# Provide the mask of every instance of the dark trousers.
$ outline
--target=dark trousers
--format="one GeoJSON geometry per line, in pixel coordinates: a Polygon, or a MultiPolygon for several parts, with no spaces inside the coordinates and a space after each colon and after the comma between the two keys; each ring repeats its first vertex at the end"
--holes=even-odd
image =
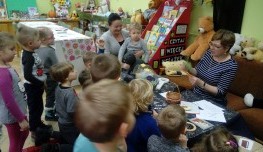
{"type": "Polygon", "coordinates": [[[43,110],[43,101],[42,96],[44,91],[44,87],[43,86],[39,86],[26,83],[24,84],[27,96],[27,100],[29,112],[29,121],[30,131],[35,131],[37,127],[38,127],[42,124],[41,117],[43,110]]]}
{"type": "Polygon", "coordinates": [[[47,78],[45,82],[45,86],[46,98],[46,102],[45,107],[49,108],[53,108],[54,107],[55,99],[55,90],[58,84],[57,82],[53,80],[49,74],[47,74],[47,78]]]}

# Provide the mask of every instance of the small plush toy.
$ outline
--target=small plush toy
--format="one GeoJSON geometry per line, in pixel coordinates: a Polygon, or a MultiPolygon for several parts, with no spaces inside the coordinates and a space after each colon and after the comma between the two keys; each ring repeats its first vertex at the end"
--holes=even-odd
{"type": "Polygon", "coordinates": [[[132,16],[130,21],[132,22],[130,23],[139,23],[141,25],[145,25],[147,23],[143,16],[141,9],[137,9],[139,10],[136,10],[134,14],[132,16]]]}
{"type": "Polygon", "coordinates": [[[242,42],[241,40],[241,44],[240,44],[242,48],[243,49],[247,47],[254,47],[255,43],[255,39],[251,37],[245,37],[243,40],[242,42]]]}
{"type": "Polygon", "coordinates": [[[248,107],[259,108],[263,109],[263,99],[259,99],[255,98],[254,97],[252,94],[248,93],[244,96],[244,102],[248,107]]]}
{"type": "Polygon", "coordinates": [[[240,35],[242,34],[234,33],[235,35],[235,42],[233,46],[230,50],[229,53],[232,55],[236,55],[236,53],[241,51],[242,50],[241,45],[240,45],[243,40],[244,40],[244,36],[240,35]]]}
{"type": "Polygon", "coordinates": [[[78,18],[78,16],[76,10],[74,10],[73,12],[72,10],[71,16],[71,20],[77,20],[78,18]]]}
{"type": "Polygon", "coordinates": [[[213,18],[208,16],[204,16],[206,17],[201,17],[199,20],[199,28],[198,30],[200,34],[197,36],[193,43],[186,48],[186,50],[181,51],[181,55],[189,57],[190,55],[191,57],[191,59],[195,61],[200,60],[208,49],[209,47],[209,43],[211,40],[215,32],[214,29],[213,18]]]}
{"type": "Polygon", "coordinates": [[[162,64],[165,69],[165,74],[170,76],[177,75],[182,75],[186,73],[184,71],[183,73],[183,68],[189,66],[192,66],[187,64],[189,63],[187,63],[187,62],[183,60],[178,60],[180,61],[170,61],[162,62],[162,64]]]}
{"type": "Polygon", "coordinates": [[[241,57],[246,58],[248,60],[254,60],[258,61],[263,62],[263,51],[258,49],[259,48],[253,47],[247,47],[243,49],[241,53],[241,57]]]}
{"type": "Polygon", "coordinates": [[[165,0],[150,0],[148,4],[148,9],[145,10],[143,14],[145,20],[149,21],[153,16],[156,12],[159,7],[164,1],[165,0]]]}
{"type": "Polygon", "coordinates": [[[257,47],[259,50],[263,51],[263,41],[259,41],[257,45],[257,47]]]}
{"type": "Polygon", "coordinates": [[[123,7],[119,7],[117,11],[117,14],[121,17],[125,17],[125,13],[122,8],[123,7]]]}

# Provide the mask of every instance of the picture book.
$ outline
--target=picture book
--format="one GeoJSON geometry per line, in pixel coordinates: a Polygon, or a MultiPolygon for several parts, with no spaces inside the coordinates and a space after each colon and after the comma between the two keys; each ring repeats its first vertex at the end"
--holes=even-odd
{"type": "Polygon", "coordinates": [[[150,30],[154,32],[158,32],[159,28],[159,26],[157,25],[153,25],[152,29],[150,30]]]}
{"type": "Polygon", "coordinates": [[[163,25],[166,19],[162,17],[160,17],[157,23],[157,25],[163,25]]]}
{"type": "Polygon", "coordinates": [[[170,11],[174,9],[174,6],[164,6],[162,14],[162,17],[167,18],[169,18],[170,11]]]}
{"type": "Polygon", "coordinates": [[[164,40],[166,36],[167,35],[161,34],[160,34],[158,39],[156,43],[156,46],[159,47],[164,40]]]}
{"type": "Polygon", "coordinates": [[[170,26],[171,26],[171,25],[173,21],[174,20],[168,19],[166,19],[163,25],[170,26]]]}
{"type": "Polygon", "coordinates": [[[193,118],[188,120],[190,121],[196,125],[197,126],[204,130],[208,129],[214,126],[214,125],[202,119],[197,118],[193,118]]]}
{"type": "Polygon", "coordinates": [[[171,29],[170,27],[167,27],[165,33],[165,35],[169,34],[169,33],[171,29]]]}
{"type": "Polygon", "coordinates": [[[147,42],[151,33],[151,31],[147,31],[144,38],[145,42],[147,42]]]}
{"type": "Polygon", "coordinates": [[[179,10],[171,10],[169,14],[169,19],[173,20],[177,17],[178,11],[179,10]]]}
{"type": "Polygon", "coordinates": [[[161,33],[155,32],[151,32],[151,33],[148,40],[147,44],[151,46],[154,46],[156,43],[160,34],[161,33]]]}
{"type": "Polygon", "coordinates": [[[166,32],[167,26],[164,25],[160,27],[158,32],[161,34],[165,34],[166,32]]]}

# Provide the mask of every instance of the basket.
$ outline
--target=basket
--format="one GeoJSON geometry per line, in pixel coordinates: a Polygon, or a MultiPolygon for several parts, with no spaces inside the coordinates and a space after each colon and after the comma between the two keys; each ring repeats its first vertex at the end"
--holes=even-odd
{"type": "Polygon", "coordinates": [[[177,91],[173,90],[174,91],[168,91],[166,94],[166,99],[167,103],[172,104],[180,104],[181,99],[181,95],[180,90],[178,86],[179,85],[176,85],[177,91]]]}

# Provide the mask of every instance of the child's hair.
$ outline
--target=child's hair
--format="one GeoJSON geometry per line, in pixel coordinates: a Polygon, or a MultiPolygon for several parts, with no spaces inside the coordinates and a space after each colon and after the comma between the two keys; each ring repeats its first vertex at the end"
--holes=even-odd
{"type": "Polygon", "coordinates": [[[82,73],[80,73],[78,78],[79,82],[83,89],[87,87],[88,85],[92,84],[92,80],[90,72],[90,70],[86,69],[82,71],[80,72],[82,73]]]}
{"type": "Polygon", "coordinates": [[[45,39],[49,36],[50,32],[53,33],[51,29],[47,27],[38,27],[39,31],[39,36],[40,40],[45,39]]]}
{"type": "Polygon", "coordinates": [[[71,63],[67,62],[61,62],[59,63],[58,63],[52,66],[51,67],[49,71],[50,74],[52,78],[53,79],[58,82],[63,83],[65,82],[68,77],[70,72],[74,70],[74,66],[71,63]]]}
{"type": "Polygon", "coordinates": [[[128,87],[123,83],[119,81],[115,80],[106,79],[98,82],[89,86],[83,90],[82,98],[80,96],[80,102],[77,103],[75,115],[75,123],[81,133],[82,133],[92,141],[92,142],[103,143],[111,141],[119,130],[120,126],[123,122],[127,122],[127,117],[130,112],[131,111],[127,110],[132,108],[132,96],[128,87]]]}
{"type": "Polygon", "coordinates": [[[181,133],[185,130],[186,124],[186,117],[185,110],[181,107],[178,105],[169,105],[161,111],[157,118],[157,122],[161,133],[166,139],[178,139],[181,133]]]}
{"type": "Polygon", "coordinates": [[[39,30],[34,28],[29,27],[21,24],[20,22],[17,26],[16,38],[20,45],[26,47],[28,46],[28,42],[33,41],[39,38],[39,30]]]}
{"type": "Polygon", "coordinates": [[[191,150],[194,152],[238,152],[238,145],[237,141],[233,135],[225,128],[221,127],[219,127],[207,135],[203,136],[201,142],[195,145],[194,146],[191,150]]]}
{"type": "Polygon", "coordinates": [[[129,30],[130,31],[135,29],[139,31],[143,30],[142,29],[142,27],[139,23],[135,22],[136,23],[131,23],[128,28],[129,30]]]}
{"type": "Polygon", "coordinates": [[[0,51],[4,50],[6,47],[10,46],[15,45],[15,41],[14,36],[6,32],[0,32],[0,51]]]}
{"type": "Polygon", "coordinates": [[[90,51],[88,51],[88,53],[87,51],[85,55],[83,55],[83,60],[84,64],[89,63],[91,63],[93,58],[98,55],[97,54],[97,53],[90,51]]]}
{"type": "Polygon", "coordinates": [[[94,57],[91,64],[91,68],[90,70],[93,82],[97,82],[101,80],[102,79],[108,78],[109,79],[118,79],[116,78],[120,77],[121,69],[121,65],[119,61],[114,55],[106,54],[101,54],[94,57]]]}
{"type": "Polygon", "coordinates": [[[148,111],[148,107],[151,103],[153,100],[153,87],[151,83],[147,80],[141,79],[134,79],[128,84],[130,88],[132,94],[134,98],[133,100],[135,105],[135,113],[138,114],[141,112],[146,112],[148,111]]]}

